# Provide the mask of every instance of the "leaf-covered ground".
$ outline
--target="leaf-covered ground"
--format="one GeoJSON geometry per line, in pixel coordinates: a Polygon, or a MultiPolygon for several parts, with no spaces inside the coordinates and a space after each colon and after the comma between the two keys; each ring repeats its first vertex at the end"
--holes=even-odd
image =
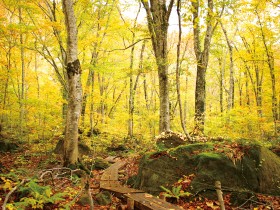
{"type": "MultiPolygon", "coordinates": [[[[89,204],[85,204],[81,199],[84,193],[84,186],[88,179],[90,185],[90,191],[94,201],[94,209],[125,209],[125,203],[121,200],[113,196],[111,204],[102,206],[96,204],[96,195],[100,192],[99,185],[99,181],[103,171],[102,169],[95,169],[91,171],[92,176],[89,179],[79,177],[84,177],[80,171],[66,169],[61,167],[61,156],[50,153],[35,153],[31,151],[26,147],[17,152],[0,153],[0,174],[0,206],[2,206],[6,198],[9,198],[6,204],[7,209],[73,209],[77,210],[82,209],[90,209],[89,204]],[[8,193],[14,190],[13,194],[8,193]],[[24,208],[15,205],[25,206],[24,208]]],[[[225,194],[224,198],[226,209],[251,209],[255,210],[274,209],[280,209],[280,197],[262,195],[249,199],[244,203],[234,207],[230,204],[230,194],[225,194]]],[[[210,200],[200,197],[196,197],[191,199],[183,197],[179,199],[166,198],[170,201],[186,209],[219,209],[219,204],[217,200],[210,200]]],[[[118,158],[125,159],[128,163],[123,171],[123,175],[120,180],[125,184],[128,178],[137,174],[140,155],[133,154],[127,155],[118,158]]],[[[173,185],[177,187],[181,185],[182,190],[186,189],[192,180],[192,176],[186,176],[173,185]]],[[[236,156],[230,158],[237,159],[242,157],[237,144],[225,145],[236,151],[236,156]]],[[[95,157],[86,159],[94,162],[95,157]]]]}

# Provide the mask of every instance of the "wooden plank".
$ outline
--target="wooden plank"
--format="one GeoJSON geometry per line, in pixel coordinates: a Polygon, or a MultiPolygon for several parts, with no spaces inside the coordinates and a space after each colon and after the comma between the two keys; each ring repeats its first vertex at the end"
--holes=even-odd
{"type": "Polygon", "coordinates": [[[129,198],[127,200],[127,210],[134,210],[134,200],[129,198]]]}
{"type": "Polygon", "coordinates": [[[135,189],[122,186],[118,180],[118,170],[122,168],[122,167],[126,165],[126,162],[122,161],[120,161],[115,163],[105,170],[101,178],[100,183],[100,188],[111,192],[116,196],[123,199],[123,198],[130,201],[134,201],[134,207],[135,207],[142,210],[181,210],[182,208],[155,197],[140,190],[135,189]]]}
{"type": "Polygon", "coordinates": [[[117,187],[121,186],[119,181],[115,181],[101,180],[100,183],[100,187],[101,189],[105,189],[109,187],[117,187]]]}
{"type": "Polygon", "coordinates": [[[117,162],[113,164],[108,168],[105,170],[101,177],[101,180],[108,180],[117,181],[118,179],[118,170],[123,167],[127,164],[125,161],[121,161],[117,162]]]}
{"type": "Polygon", "coordinates": [[[108,156],[108,157],[103,160],[105,160],[109,162],[110,163],[115,163],[116,162],[116,158],[118,157],[115,156],[108,156]]]}
{"type": "Polygon", "coordinates": [[[120,194],[137,193],[144,193],[144,191],[127,187],[122,185],[117,181],[101,181],[100,184],[100,189],[106,190],[116,194],[116,193],[120,194]]]}
{"type": "Polygon", "coordinates": [[[144,210],[182,210],[182,208],[175,205],[169,203],[158,198],[152,196],[152,195],[145,193],[131,193],[127,194],[124,194],[124,196],[128,199],[133,199],[136,207],[139,209],[144,210]]]}

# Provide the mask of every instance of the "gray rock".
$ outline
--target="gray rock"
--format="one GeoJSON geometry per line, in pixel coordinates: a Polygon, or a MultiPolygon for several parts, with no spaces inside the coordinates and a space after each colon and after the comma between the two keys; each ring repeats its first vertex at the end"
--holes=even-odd
{"type": "Polygon", "coordinates": [[[96,198],[96,202],[100,205],[107,205],[111,203],[112,203],[112,195],[107,191],[103,191],[99,193],[98,193],[95,198],[96,198]]]}
{"type": "Polygon", "coordinates": [[[257,145],[244,146],[240,145],[240,154],[244,155],[240,158],[229,158],[231,153],[231,148],[223,148],[222,143],[220,146],[223,150],[217,151],[216,145],[210,143],[183,145],[176,148],[165,151],[147,154],[143,156],[140,162],[139,171],[136,181],[135,187],[156,195],[163,191],[159,186],[169,187],[185,175],[186,176],[193,174],[195,175],[188,190],[193,194],[199,194],[208,191],[213,195],[215,194],[214,181],[221,181],[223,188],[238,192],[244,192],[244,191],[276,195],[280,195],[280,158],[265,147],[257,145]]]}

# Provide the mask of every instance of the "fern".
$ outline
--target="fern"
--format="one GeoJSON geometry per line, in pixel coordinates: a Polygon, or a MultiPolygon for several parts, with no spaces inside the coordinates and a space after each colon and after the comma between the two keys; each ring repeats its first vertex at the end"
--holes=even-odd
{"type": "Polygon", "coordinates": [[[13,204],[16,209],[25,209],[26,207],[30,207],[34,209],[43,209],[44,205],[47,203],[54,203],[65,200],[63,197],[67,194],[63,193],[59,193],[52,195],[52,192],[50,186],[41,186],[36,183],[36,180],[30,180],[27,184],[19,189],[23,194],[27,194],[27,196],[20,199],[20,201],[13,204]]]}
{"type": "Polygon", "coordinates": [[[172,198],[176,198],[177,202],[178,202],[181,197],[187,197],[191,195],[191,193],[183,191],[181,188],[182,188],[182,185],[178,185],[180,186],[173,186],[171,190],[168,189],[162,186],[160,187],[165,191],[164,196],[167,197],[172,198]]]}

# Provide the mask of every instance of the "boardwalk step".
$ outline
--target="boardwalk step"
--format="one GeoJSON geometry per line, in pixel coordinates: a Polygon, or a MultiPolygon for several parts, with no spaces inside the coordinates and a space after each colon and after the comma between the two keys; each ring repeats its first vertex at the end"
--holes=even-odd
{"type": "Polygon", "coordinates": [[[106,190],[114,194],[115,196],[125,200],[132,205],[137,209],[144,210],[182,210],[182,208],[155,197],[149,194],[144,192],[144,191],[131,188],[121,185],[119,181],[118,180],[118,171],[126,165],[126,162],[122,161],[118,161],[105,170],[101,178],[100,183],[100,189],[106,190]]]}
{"type": "Polygon", "coordinates": [[[125,161],[120,161],[115,163],[105,170],[101,178],[101,181],[105,181],[107,180],[114,181],[118,181],[118,170],[123,167],[127,164],[125,161]]]}
{"type": "Polygon", "coordinates": [[[165,201],[155,197],[149,194],[145,193],[132,193],[130,194],[125,194],[124,196],[127,198],[134,200],[134,204],[136,208],[143,210],[181,210],[183,209],[175,205],[169,203],[165,201]]]}

